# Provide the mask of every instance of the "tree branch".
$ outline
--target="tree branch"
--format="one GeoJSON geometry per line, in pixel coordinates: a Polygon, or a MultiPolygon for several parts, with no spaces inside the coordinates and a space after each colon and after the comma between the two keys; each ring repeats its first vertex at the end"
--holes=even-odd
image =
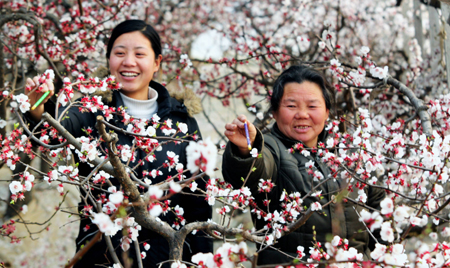
{"type": "Polygon", "coordinates": [[[425,104],[424,106],[422,101],[416,97],[412,90],[410,89],[405,85],[396,79],[390,77],[387,79],[387,83],[393,86],[408,97],[412,104],[416,110],[416,112],[420,118],[423,129],[423,131],[427,136],[431,136],[433,131],[432,128],[430,116],[427,111],[428,108],[425,104]]]}

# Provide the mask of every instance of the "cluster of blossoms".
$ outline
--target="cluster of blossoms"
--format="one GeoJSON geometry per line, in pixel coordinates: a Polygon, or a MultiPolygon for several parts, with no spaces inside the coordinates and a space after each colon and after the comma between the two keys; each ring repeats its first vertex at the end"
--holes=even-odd
{"type": "Polygon", "coordinates": [[[23,200],[25,198],[23,192],[26,191],[31,191],[31,190],[34,185],[34,183],[35,177],[27,171],[26,170],[22,176],[21,174],[21,180],[19,181],[13,181],[9,184],[9,188],[12,195],[11,194],[11,199],[15,201],[17,201],[17,199],[23,200]]]}
{"type": "Polygon", "coordinates": [[[180,57],[180,62],[183,68],[184,65],[184,70],[188,70],[193,65],[187,54],[182,54],[180,57]]]}
{"type": "Polygon", "coordinates": [[[191,141],[186,148],[187,165],[187,169],[194,173],[200,170],[204,172],[208,175],[213,175],[216,165],[217,152],[217,148],[209,138],[208,139],[197,141],[199,142],[191,141]]]}
{"type": "Polygon", "coordinates": [[[245,242],[241,242],[238,244],[225,243],[216,250],[215,254],[211,253],[199,253],[195,254],[192,258],[193,263],[197,264],[197,267],[206,268],[216,268],[235,267],[236,264],[248,260],[246,255],[248,252],[247,244],[245,242]]]}
{"type": "Polygon", "coordinates": [[[344,69],[338,59],[330,59],[330,69],[332,72],[333,76],[337,77],[341,81],[352,84],[356,86],[363,86],[366,79],[366,69],[369,69],[371,75],[376,78],[383,80],[388,78],[389,74],[389,70],[388,66],[380,67],[376,66],[374,62],[371,60],[369,52],[370,50],[368,47],[364,46],[360,49],[358,56],[355,56],[354,60],[358,67],[349,71],[349,72],[344,69]]]}
{"type": "Polygon", "coordinates": [[[4,223],[0,228],[0,236],[4,237],[8,237],[11,239],[11,243],[19,243],[20,241],[20,239],[16,237],[18,236],[12,235],[15,231],[16,229],[16,225],[15,227],[16,222],[14,220],[10,220],[8,223],[4,223]]]}

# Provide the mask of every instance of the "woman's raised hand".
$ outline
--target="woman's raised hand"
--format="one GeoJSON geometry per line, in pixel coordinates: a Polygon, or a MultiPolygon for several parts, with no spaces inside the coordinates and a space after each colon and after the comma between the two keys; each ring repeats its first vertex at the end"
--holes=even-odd
{"type": "Polygon", "coordinates": [[[229,140],[239,148],[241,155],[245,156],[249,155],[250,150],[249,149],[245,127],[245,122],[247,122],[248,131],[250,146],[253,147],[253,143],[255,139],[257,131],[255,127],[252,123],[248,121],[245,115],[240,115],[235,119],[234,119],[232,123],[227,123],[225,126],[225,130],[224,134],[229,140]]]}
{"type": "Polygon", "coordinates": [[[43,104],[47,102],[50,97],[54,94],[54,85],[50,78],[41,83],[40,81],[41,77],[36,76],[32,79],[27,77],[25,92],[28,96],[31,107],[33,107],[38,100],[46,93],[44,92],[50,91],[47,97],[34,109],[30,109],[30,114],[33,119],[37,121],[40,121],[44,112],[44,106],[43,104]]]}

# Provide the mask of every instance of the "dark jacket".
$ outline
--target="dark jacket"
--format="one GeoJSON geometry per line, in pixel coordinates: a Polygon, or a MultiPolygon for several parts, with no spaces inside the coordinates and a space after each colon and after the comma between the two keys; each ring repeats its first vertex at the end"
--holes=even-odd
{"type": "MultiPolygon", "coordinates": [[[[307,157],[298,152],[292,154],[287,151],[298,141],[291,140],[284,135],[275,124],[270,133],[263,136],[259,130],[253,146],[262,154],[262,158],[257,158],[254,166],[256,170],[252,172],[246,184],[251,190],[259,208],[267,208],[262,201],[266,198],[270,200],[269,208],[267,212],[282,211],[280,198],[284,189],[288,194],[299,191],[302,197],[309,193],[313,186],[320,182],[314,181],[312,176],[307,173],[308,169],[305,165],[310,160],[314,161],[315,167],[327,178],[331,170],[313,153],[307,157]],[[275,186],[268,195],[258,193],[258,183],[261,178],[266,179],[271,179],[275,186]]],[[[360,252],[364,253],[367,260],[369,252],[368,246],[370,237],[355,211],[353,206],[360,212],[361,208],[349,202],[342,202],[324,207],[320,213],[314,213],[305,224],[292,233],[280,238],[274,246],[284,252],[294,257],[297,256],[297,246],[303,246],[305,255],[309,258],[309,248],[313,246],[313,229],[315,229],[317,241],[322,243],[322,247],[336,235],[349,240],[349,246],[355,248],[360,252]]],[[[225,180],[229,182],[236,188],[242,187],[242,178],[247,176],[254,158],[250,157],[244,158],[240,157],[237,147],[233,143],[228,143],[223,158],[222,172],[225,180]]],[[[344,181],[331,179],[326,183],[321,185],[317,190],[322,191],[322,198],[308,196],[303,202],[302,206],[309,208],[312,203],[318,201],[323,205],[330,201],[332,195],[336,195],[344,186],[344,181]]],[[[267,249],[258,255],[258,264],[276,264],[289,262],[293,259],[271,249],[267,249]]],[[[370,187],[366,191],[368,199],[366,204],[374,208],[378,208],[385,195],[384,191],[370,187]]],[[[261,229],[266,223],[263,218],[258,219],[252,214],[257,229],[261,229]]],[[[319,137],[319,141],[324,141],[325,137],[324,131],[319,137]]],[[[357,195],[356,191],[350,194],[353,198],[357,195]]]]}
{"type": "MultiPolygon", "coordinates": [[[[171,118],[175,129],[177,121],[188,124],[188,133],[195,133],[201,138],[200,130],[195,119],[189,116],[185,105],[171,97],[166,88],[158,83],[151,81],[150,86],[158,92],[158,108],[157,115],[161,118],[160,122],[171,118]]],[[[146,252],[147,256],[143,261],[144,267],[157,267],[157,263],[168,260],[169,254],[169,247],[167,241],[162,237],[154,232],[143,228],[140,232],[138,237],[141,252],[146,252]],[[150,244],[150,248],[147,252],[143,247],[143,242],[150,244]]],[[[170,208],[179,205],[184,209],[184,216],[187,223],[197,221],[206,221],[212,217],[212,209],[203,198],[190,195],[177,194],[170,198],[170,208]]],[[[87,112],[81,113],[76,106],[68,110],[67,119],[62,120],[62,124],[74,137],[87,136],[83,129],[91,128],[93,137],[98,138],[98,133],[95,127],[97,115],[102,115],[101,111],[94,113],[87,112]]],[[[150,172],[164,164],[167,159],[167,152],[171,151],[180,156],[178,161],[186,167],[186,157],[185,150],[188,143],[181,143],[177,144],[170,142],[162,146],[163,150],[155,152],[155,158],[154,162],[144,161],[135,171],[137,176],[141,178],[144,171],[150,172]]],[[[94,264],[103,264],[107,266],[112,266],[113,262],[106,246],[105,240],[103,238],[100,242],[96,243],[74,267],[99,267],[94,264]]],[[[204,232],[199,232],[195,235],[189,234],[184,245],[183,260],[190,261],[193,254],[200,252],[212,252],[212,240],[205,237],[204,232]]],[[[92,238],[97,230],[97,226],[91,222],[90,218],[82,218],[78,237],[76,241],[77,245],[77,251],[92,238]],[[90,227],[88,231],[83,230],[86,226],[90,227]]],[[[157,176],[156,178],[148,177],[155,184],[165,180],[169,176],[174,176],[177,172],[174,168],[169,172],[167,168],[162,168],[163,175],[157,176]]],[[[110,107],[116,107],[124,106],[123,101],[118,91],[113,91],[112,101],[104,104],[110,107]]],[[[119,231],[112,239],[118,257],[122,260],[122,250],[120,246],[120,239],[123,233],[119,231]]],[[[119,138],[117,144],[132,146],[133,137],[117,132],[119,138]]],[[[93,170],[88,164],[79,162],[79,174],[85,176],[93,170]]],[[[125,128],[122,117],[116,115],[108,122],[120,128],[125,128]]],[[[171,225],[175,219],[174,213],[170,212],[165,215],[159,217],[171,225]]],[[[133,259],[133,267],[137,267],[136,255],[133,244],[128,251],[129,258],[133,259]]],[[[136,161],[129,164],[133,167],[140,160],[145,158],[146,154],[143,150],[137,150],[136,161]]],[[[201,179],[197,181],[199,188],[205,189],[206,181],[201,179]]],[[[165,136],[160,129],[157,129],[156,136],[165,136]]],[[[116,179],[110,179],[114,185],[120,186],[116,179]]],[[[83,209],[85,203],[80,203],[79,211],[83,209]]],[[[100,192],[94,192],[94,197],[98,197],[100,192]]]]}

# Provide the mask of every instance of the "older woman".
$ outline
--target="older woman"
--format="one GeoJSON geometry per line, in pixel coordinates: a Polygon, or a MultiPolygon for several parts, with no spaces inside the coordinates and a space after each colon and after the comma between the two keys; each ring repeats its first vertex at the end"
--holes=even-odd
{"type": "MultiPolygon", "coordinates": [[[[275,82],[271,102],[271,109],[276,122],[270,132],[264,135],[248,122],[245,116],[241,115],[225,126],[225,134],[229,140],[223,159],[223,166],[222,170],[224,178],[235,187],[240,188],[243,184],[242,177],[247,177],[254,161],[255,170],[250,173],[245,185],[250,188],[258,206],[267,213],[282,210],[280,197],[284,191],[288,194],[298,192],[302,197],[309,193],[313,187],[319,184],[319,180],[314,180],[305,164],[312,161],[314,168],[326,178],[330,175],[330,170],[320,159],[314,150],[309,150],[310,154],[303,154],[298,151],[289,154],[288,149],[301,142],[305,148],[312,148],[317,147],[319,142],[325,142],[326,134],[324,127],[331,108],[331,97],[326,88],[327,82],[320,73],[313,69],[303,66],[292,66],[281,74],[275,82]],[[258,192],[258,184],[261,178],[265,180],[271,180],[275,186],[268,194],[258,192]],[[247,121],[251,147],[258,149],[263,156],[255,159],[251,158],[244,125],[247,121]],[[271,200],[268,204],[263,200],[271,200]]],[[[347,203],[332,203],[310,217],[305,224],[292,233],[280,238],[274,246],[277,250],[269,248],[259,255],[258,264],[273,264],[289,262],[297,256],[297,246],[303,246],[306,256],[315,241],[323,243],[330,240],[330,235],[338,235],[349,240],[349,246],[355,248],[364,255],[365,260],[369,255],[369,244],[371,237],[367,232],[365,227],[359,220],[353,204],[347,203]]],[[[331,179],[320,185],[316,190],[322,191],[322,198],[310,196],[303,200],[302,206],[310,207],[312,203],[319,202],[323,206],[331,200],[331,196],[339,193],[345,186],[345,182],[331,179]]],[[[377,209],[385,194],[383,191],[372,188],[366,188],[368,199],[366,204],[377,209]]],[[[268,223],[261,217],[254,219],[257,230],[262,228],[268,223]]]]}

